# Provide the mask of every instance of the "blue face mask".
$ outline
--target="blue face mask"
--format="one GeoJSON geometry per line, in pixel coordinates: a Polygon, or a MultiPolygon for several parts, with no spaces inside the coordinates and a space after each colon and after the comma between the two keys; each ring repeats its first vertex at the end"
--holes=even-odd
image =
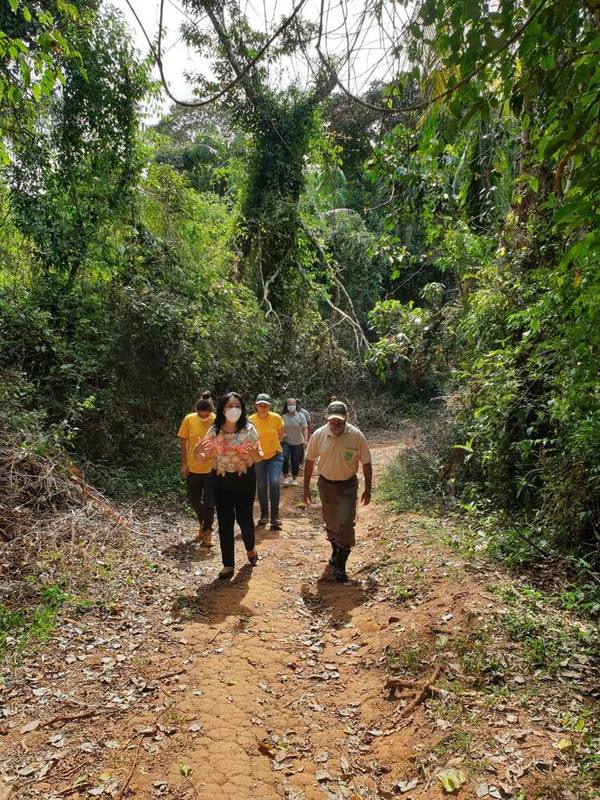
{"type": "Polygon", "coordinates": [[[288,407],[288,412],[291,413],[295,413],[296,411],[296,404],[289,404],[288,407]]]}

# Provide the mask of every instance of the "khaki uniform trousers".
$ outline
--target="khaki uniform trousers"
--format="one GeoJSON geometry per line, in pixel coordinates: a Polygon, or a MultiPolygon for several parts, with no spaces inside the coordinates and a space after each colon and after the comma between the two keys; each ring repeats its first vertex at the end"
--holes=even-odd
{"type": "Polygon", "coordinates": [[[355,525],[358,491],[358,479],[356,475],[345,481],[329,481],[319,475],[317,484],[322,507],[322,513],[328,540],[342,548],[349,549],[355,545],[355,525]]]}

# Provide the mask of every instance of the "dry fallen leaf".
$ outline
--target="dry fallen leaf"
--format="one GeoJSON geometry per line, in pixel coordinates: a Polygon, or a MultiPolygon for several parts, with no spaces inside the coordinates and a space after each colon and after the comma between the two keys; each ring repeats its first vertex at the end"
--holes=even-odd
{"type": "Polygon", "coordinates": [[[120,748],[120,743],[116,740],[114,740],[110,739],[112,740],[107,740],[104,744],[105,747],[112,750],[116,750],[120,748]]]}
{"type": "Polygon", "coordinates": [[[258,748],[260,752],[272,758],[275,754],[275,748],[269,740],[264,739],[258,742],[258,748]]]}
{"type": "Polygon", "coordinates": [[[33,731],[38,728],[41,723],[40,719],[35,719],[26,724],[20,729],[20,733],[23,734],[33,731]]]}
{"type": "Polygon", "coordinates": [[[451,793],[457,790],[465,783],[467,779],[464,773],[460,770],[454,769],[452,768],[443,770],[437,773],[437,779],[441,782],[445,792],[451,793]]]}
{"type": "Polygon", "coordinates": [[[23,777],[27,777],[35,773],[35,768],[31,766],[26,766],[17,770],[17,774],[23,777]]]}
{"type": "Polygon", "coordinates": [[[401,793],[405,793],[415,788],[418,784],[418,778],[412,778],[414,779],[403,781],[398,781],[393,788],[398,790],[401,793]]]}
{"type": "Polygon", "coordinates": [[[571,737],[565,737],[554,743],[554,746],[561,751],[568,750],[573,748],[573,741],[571,737]]]}

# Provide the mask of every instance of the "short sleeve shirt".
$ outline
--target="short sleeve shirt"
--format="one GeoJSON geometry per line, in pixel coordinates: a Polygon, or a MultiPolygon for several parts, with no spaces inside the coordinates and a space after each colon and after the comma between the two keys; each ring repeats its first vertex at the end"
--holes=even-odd
{"type": "Polygon", "coordinates": [[[268,412],[267,418],[263,419],[257,414],[252,414],[249,418],[250,422],[255,426],[258,432],[264,459],[270,459],[282,450],[281,446],[279,433],[283,429],[284,425],[283,419],[280,415],[273,412],[268,412]]]}
{"type": "Polygon", "coordinates": [[[311,418],[309,412],[304,408],[300,408],[300,412],[305,418],[308,426],[312,425],[311,424],[311,418]]]}
{"type": "Polygon", "coordinates": [[[301,412],[296,412],[292,414],[284,413],[282,417],[285,427],[285,432],[284,441],[290,445],[299,445],[304,443],[304,439],[303,430],[307,428],[307,424],[306,419],[301,412]]]}
{"type": "Polygon", "coordinates": [[[211,413],[209,417],[205,420],[201,419],[198,413],[194,412],[185,417],[180,426],[178,433],[178,437],[185,440],[187,452],[187,463],[189,471],[196,474],[205,474],[211,471],[213,464],[213,460],[212,456],[202,459],[196,459],[193,454],[194,446],[205,437],[209,429],[213,424],[215,420],[215,414],[211,413]]]}
{"type": "Polygon", "coordinates": [[[336,481],[347,480],[357,473],[359,464],[371,463],[371,453],[365,438],[361,431],[356,427],[347,423],[344,432],[339,436],[333,434],[328,424],[317,429],[310,438],[305,456],[306,460],[317,461],[318,471],[320,475],[329,480],[336,481]]]}
{"type": "Polygon", "coordinates": [[[258,431],[252,423],[247,422],[245,427],[239,431],[228,433],[221,429],[217,435],[213,425],[207,433],[207,438],[213,439],[214,467],[218,475],[224,475],[230,473],[244,474],[256,459],[249,455],[244,455],[239,452],[239,447],[246,442],[259,442],[258,431]]]}

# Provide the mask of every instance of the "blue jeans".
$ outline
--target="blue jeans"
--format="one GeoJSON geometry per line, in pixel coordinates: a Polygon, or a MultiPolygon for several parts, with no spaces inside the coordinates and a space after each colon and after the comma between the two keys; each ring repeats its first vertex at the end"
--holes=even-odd
{"type": "Polygon", "coordinates": [[[282,442],[283,454],[283,471],[284,475],[289,475],[289,465],[291,459],[291,471],[294,478],[298,477],[302,457],[304,449],[304,444],[295,445],[291,445],[284,441],[282,442]]]}
{"type": "Polygon", "coordinates": [[[280,478],[282,470],[283,460],[283,454],[280,452],[275,454],[272,458],[255,463],[257,492],[260,508],[261,517],[269,515],[269,501],[270,499],[270,515],[271,521],[279,516],[280,488],[280,478]]]}

